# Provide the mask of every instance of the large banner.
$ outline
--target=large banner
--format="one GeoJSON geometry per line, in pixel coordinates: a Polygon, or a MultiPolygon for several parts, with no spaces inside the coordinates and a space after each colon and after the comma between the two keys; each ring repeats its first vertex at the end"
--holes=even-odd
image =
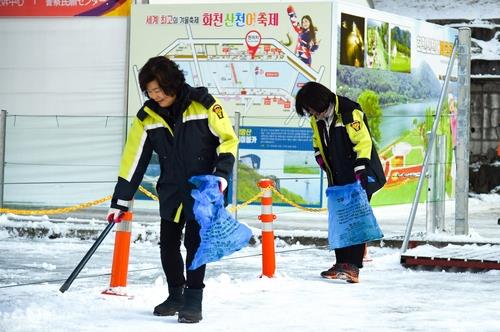
{"type": "MultiPolygon", "coordinates": [[[[294,202],[306,206],[323,206],[326,181],[314,160],[311,141],[312,133],[307,120],[298,118],[294,109],[294,97],[304,82],[317,81],[360,103],[369,119],[370,127],[388,179],[386,187],[372,197],[374,204],[394,204],[412,202],[426,147],[428,131],[433,118],[456,30],[370,9],[366,7],[341,3],[313,2],[281,3],[233,4],[138,5],[132,7],[128,112],[132,117],[146,100],[139,88],[137,77],[140,68],[150,57],[163,55],[177,62],[186,75],[187,82],[194,86],[206,86],[212,94],[220,99],[229,115],[239,112],[241,116],[238,201],[244,201],[256,194],[256,181],[261,177],[273,178],[281,192],[294,202]]],[[[453,124],[456,94],[452,83],[446,99],[445,114],[439,133],[449,137],[447,178],[453,178],[453,124]]],[[[145,186],[153,190],[160,169],[154,161],[148,169],[145,186]]],[[[448,194],[452,195],[451,180],[447,185],[448,194]]]]}
{"type": "MultiPolygon", "coordinates": [[[[372,201],[375,205],[405,203],[413,200],[428,143],[428,139],[451,54],[457,30],[408,18],[350,5],[340,4],[335,7],[335,18],[339,40],[337,52],[338,61],[336,86],[338,94],[346,96],[359,102],[368,117],[371,131],[384,167],[387,183],[383,189],[374,196],[372,201]]],[[[446,137],[446,160],[439,161],[445,164],[446,190],[448,197],[453,196],[454,170],[454,158],[453,154],[455,142],[457,87],[456,81],[451,81],[446,95],[438,134],[446,137]]],[[[452,76],[456,77],[456,67],[452,76]]]]}
{"type": "Polygon", "coordinates": [[[0,17],[5,16],[94,16],[128,16],[130,12],[130,8],[132,0],[0,0],[0,17]]]}
{"type": "MultiPolygon", "coordinates": [[[[254,195],[258,189],[256,183],[261,176],[273,178],[280,189],[285,195],[300,204],[318,207],[321,203],[322,180],[312,153],[311,129],[297,118],[293,108],[295,94],[304,83],[312,80],[321,82],[327,86],[331,85],[330,61],[332,57],[331,26],[332,5],[328,3],[290,3],[246,4],[149,5],[133,6],[131,20],[131,33],[129,103],[129,114],[134,115],[144,102],[144,96],[139,89],[137,76],[141,66],[152,56],[163,55],[175,61],[184,72],[188,83],[194,86],[206,86],[213,95],[220,99],[229,115],[239,112],[242,120],[240,132],[240,163],[238,200],[244,201],[254,195]],[[305,31],[306,24],[314,33],[305,31]]],[[[158,175],[158,167],[151,164],[146,177],[153,180],[151,187],[158,175]]]]}

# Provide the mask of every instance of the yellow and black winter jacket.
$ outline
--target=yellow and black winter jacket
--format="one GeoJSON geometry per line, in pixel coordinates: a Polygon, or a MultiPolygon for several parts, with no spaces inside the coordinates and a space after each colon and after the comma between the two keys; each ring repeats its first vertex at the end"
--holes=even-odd
{"type": "Polygon", "coordinates": [[[355,175],[354,168],[358,166],[364,165],[366,169],[369,180],[366,190],[369,195],[382,188],[386,181],[381,163],[370,134],[366,117],[359,104],[345,97],[340,96],[336,96],[336,103],[334,108],[333,117],[329,125],[326,120],[321,120],[311,117],[311,126],[313,130],[313,146],[316,156],[321,155],[324,162],[323,170],[326,172],[329,186],[338,185],[343,185],[355,182],[355,175]]]}
{"type": "Polygon", "coordinates": [[[157,186],[160,204],[160,216],[165,219],[176,219],[182,210],[186,218],[194,219],[192,208],[194,203],[190,194],[193,187],[188,181],[191,176],[197,175],[212,174],[229,180],[235,160],[238,144],[238,139],[234,131],[230,120],[219,102],[204,88],[193,88],[186,84],[177,96],[175,104],[165,110],[152,100],[148,100],[139,111],[131,127],[123,153],[118,179],[112,200],[112,207],[124,209],[124,203],[132,199],[140,184],[150,161],[153,151],[157,153],[160,167],[160,175],[157,186]]]}

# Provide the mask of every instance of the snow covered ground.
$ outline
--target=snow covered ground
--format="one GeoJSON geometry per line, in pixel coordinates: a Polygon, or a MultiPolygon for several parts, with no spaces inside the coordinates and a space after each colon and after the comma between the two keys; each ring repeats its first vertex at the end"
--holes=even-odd
{"type": "MultiPolygon", "coordinates": [[[[73,238],[35,239],[13,237],[4,230],[0,231],[0,331],[5,332],[50,332],[85,331],[91,332],[158,331],[276,331],[281,330],[289,332],[324,331],[500,331],[500,270],[476,273],[468,272],[418,271],[404,268],[399,264],[400,254],[399,249],[369,247],[369,260],[361,271],[359,284],[341,284],[319,278],[319,272],[333,265],[334,255],[325,248],[299,245],[288,245],[278,239],[276,243],[276,277],[271,279],[260,277],[262,265],[259,245],[248,247],[218,262],[207,265],[203,306],[203,321],[199,324],[189,325],[177,323],[176,317],[157,317],[152,315],[153,308],[167,297],[167,286],[160,265],[157,241],[133,242],[131,249],[127,293],[131,297],[120,297],[101,294],[108,286],[114,238],[111,233],[97,251],[68,291],[63,294],[58,290],[93,243],[73,238]]],[[[476,216],[481,215],[485,224],[496,224],[487,228],[495,230],[499,209],[500,195],[490,194],[471,198],[470,206],[476,216]]],[[[383,217],[405,220],[408,210],[400,207],[386,207],[378,211],[384,229],[392,225],[383,217]]],[[[480,220],[475,220],[476,226],[472,231],[481,233],[480,220]]]]}
{"type": "MultiPolygon", "coordinates": [[[[332,254],[324,249],[300,246],[278,246],[277,251],[277,274],[275,278],[259,278],[261,267],[260,247],[250,247],[208,267],[203,306],[204,319],[200,324],[192,326],[178,324],[175,317],[154,317],[151,309],[166,298],[167,288],[159,264],[158,246],[150,243],[133,244],[131,254],[128,292],[133,298],[111,296],[99,294],[109,285],[109,276],[78,278],[64,295],[57,290],[92,243],[70,239],[42,240],[2,238],[0,249],[2,253],[0,279],[1,287],[13,283],[27,283],[42,280],[60,280],[52,283],[0,288],[0,331],[10,332],[19,331],[93,331],[192,331],[196,330],[209,331],[418,331],[499,331],[500,323],[500,270],[481,273],[455,273],[416,271],[403,268],[399,263],[399,253],[396,249],[382,248],[370,248],[371,261],[362,270],[360,284],[340,284],[319,278],[319,272],[332,264],[332,254]]],[[[112,251],[112,240],[109,236],[83,271],[80,277],[108,273],[112,251]]]]}

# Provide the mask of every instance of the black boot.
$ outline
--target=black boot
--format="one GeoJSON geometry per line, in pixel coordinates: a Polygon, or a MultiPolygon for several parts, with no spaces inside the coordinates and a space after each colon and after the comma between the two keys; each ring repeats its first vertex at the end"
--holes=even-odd
{"type": "Polygon", "coordinates": [[[169,287],[169,295],[167,299],[162,303],[158,305],[154,309],[154,315],[159,316],[172,316],[176,314],[182,307],[184,303],[183,293],[184,287],[169,287]]]}
{"type": "Polygon", "coordinates": [[[190,289],[186,288],[184,291],[184,305],[180,310],[178,316],[178,322],[183,323],[197,323],[202,320],[202,305],[203,289],[190,289]]]}

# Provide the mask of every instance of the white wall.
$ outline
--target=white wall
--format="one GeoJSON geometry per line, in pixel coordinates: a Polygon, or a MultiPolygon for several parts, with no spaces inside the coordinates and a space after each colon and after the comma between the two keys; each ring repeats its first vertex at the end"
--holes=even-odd
{"type": "Polygon", "coordinates": [[[75,17],[59,18],[42,17],[38,18],[0,18],[0,108],[8,111],[6,134],[5,179],[4,199],[6,203],[37,204],[56,206],[76,204],[104,197],[112,193],[118,172],[118,167],[124,139],[125,129],[128,46],[128,17],[75,17]]]}
{"type": "Polygon", "coordinates": [[[10,114],[77,115],[126,115],[126,62],[128,49],[127,44],[127,17],[69,17],[67,18],[0,18],[0,109],[6,109],[10,114]]]}

